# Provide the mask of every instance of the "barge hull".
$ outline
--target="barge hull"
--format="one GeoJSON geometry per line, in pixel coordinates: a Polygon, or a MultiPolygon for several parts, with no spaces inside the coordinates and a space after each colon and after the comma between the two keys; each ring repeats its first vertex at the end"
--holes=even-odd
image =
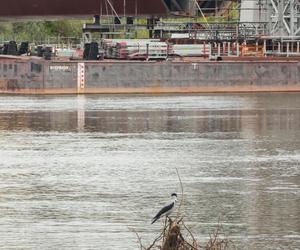
{"type": "Polygon", "coordinates": [[[275,92],[300,91],[300,63],[296,61],[267,61],[247,62],[243,61],[203,62],[95,62],[46,61],[34,59],[18,60],[9,58],[0,60],[0,93],[13,94],[149,94],[172,93],[249,92],[275,92]]]}

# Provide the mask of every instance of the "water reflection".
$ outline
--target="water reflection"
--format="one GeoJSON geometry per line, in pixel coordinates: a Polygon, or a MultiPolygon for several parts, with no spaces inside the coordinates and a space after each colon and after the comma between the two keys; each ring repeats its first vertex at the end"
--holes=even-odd
{"type": "Polygon", "coordinates": [[[226,231],[235,242],[239,249],[297,249],[300,243],[300,99],[298,94],[262,95],[156,96],[105,97],[101,96],[32,97],[14,97],[8,96],[0,98],[0,183],[0,242],[4,249],[137,249],[135,235],[128,231],[128,226],[135,227],[148,242],[155,237],[160,224],[149,227],[149,222],[153,214],[170,193],[179,189],[174,168],[178,168],[182,176],[186,194],[186,205],[185,210],[187,221],[202,242],[216,223],[220,214],[226,231]]]}
{"type": "Polygon", "coordinates": [[[166,111],[160,110],[156,111],[71,111],[67,112],[63,111],[51,112],[52,111],[32,112],[0,112],[0,130],[41,131],[52,131],[65,132],[69,131],[115,133],[133,133],[156,132],[172,132],[176,133],[181,132],[199,133],[212,132],[235,132],[239,133],[246,129],[251,130],[257,135],[265,131],[280,132],[293,131],[295,132],[300,130],[300,110],[296,109],[285,109],[263,110],[220,110],[166,111]]]}

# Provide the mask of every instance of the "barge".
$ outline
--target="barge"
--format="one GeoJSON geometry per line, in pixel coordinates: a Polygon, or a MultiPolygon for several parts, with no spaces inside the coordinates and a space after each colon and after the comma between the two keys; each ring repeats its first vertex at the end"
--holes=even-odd
{"type": "Polygon", "coordinates": [[[214,61],[194,59],[157,62],[153,61],[128,61],[110,60],[98,61],[46,60],[36,57],[5,56],[0,57],[0,93],[5,94],[143,94],[176,93],[237,92],[300,91],[300,60],[275,60],[263,59],[248,61],[236,59],[232,60],[214,61]]]}

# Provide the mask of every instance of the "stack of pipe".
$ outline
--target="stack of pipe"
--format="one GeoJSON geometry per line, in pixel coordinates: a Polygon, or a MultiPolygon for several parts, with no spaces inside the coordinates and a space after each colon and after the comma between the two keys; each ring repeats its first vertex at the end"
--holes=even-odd
{"type": "Polygon", "coordinates": [[[156,39],[127,39],[129,40],[123,39],[113,39],[107,40],[108,39],[102,41],[102,48],[104,49],[106,58],[123,59],[166,59],[169,53],[169,45],[165,42],[160,42],[156,39]]]}
{"type": "Polygon", "coordinates": [[[176,55],[184,57],[185,57],[204,56],[209,54],[210,49],[210,45],[208,44],[176,44],[172,46],[172,51],[174,55],[176,55]]]}

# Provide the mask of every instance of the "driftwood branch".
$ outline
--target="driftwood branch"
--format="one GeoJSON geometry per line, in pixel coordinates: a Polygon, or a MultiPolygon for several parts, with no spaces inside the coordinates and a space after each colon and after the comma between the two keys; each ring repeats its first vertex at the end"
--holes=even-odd
{"type": "Polygon", "coordinates": [[[214,232],[210,235],[210,239],[206,244],[204,248],[201,248],[194,235],[184,223],[181,217],[179,221],[173,221],[169,220],[167,225],[164,226],[160,234],[153,242],[150,246],[146,248],[141,248],[148,250],[199,250],[203,249],[208,250],[225,250],[234,249],[234,244],[225,237],[221,237],[220,233],[222,229],[221,223],[218,225],[214,232]],[[183,237],[183,233],[187,231],[189,236],[192,238],[190,241],[183,237]]]}

